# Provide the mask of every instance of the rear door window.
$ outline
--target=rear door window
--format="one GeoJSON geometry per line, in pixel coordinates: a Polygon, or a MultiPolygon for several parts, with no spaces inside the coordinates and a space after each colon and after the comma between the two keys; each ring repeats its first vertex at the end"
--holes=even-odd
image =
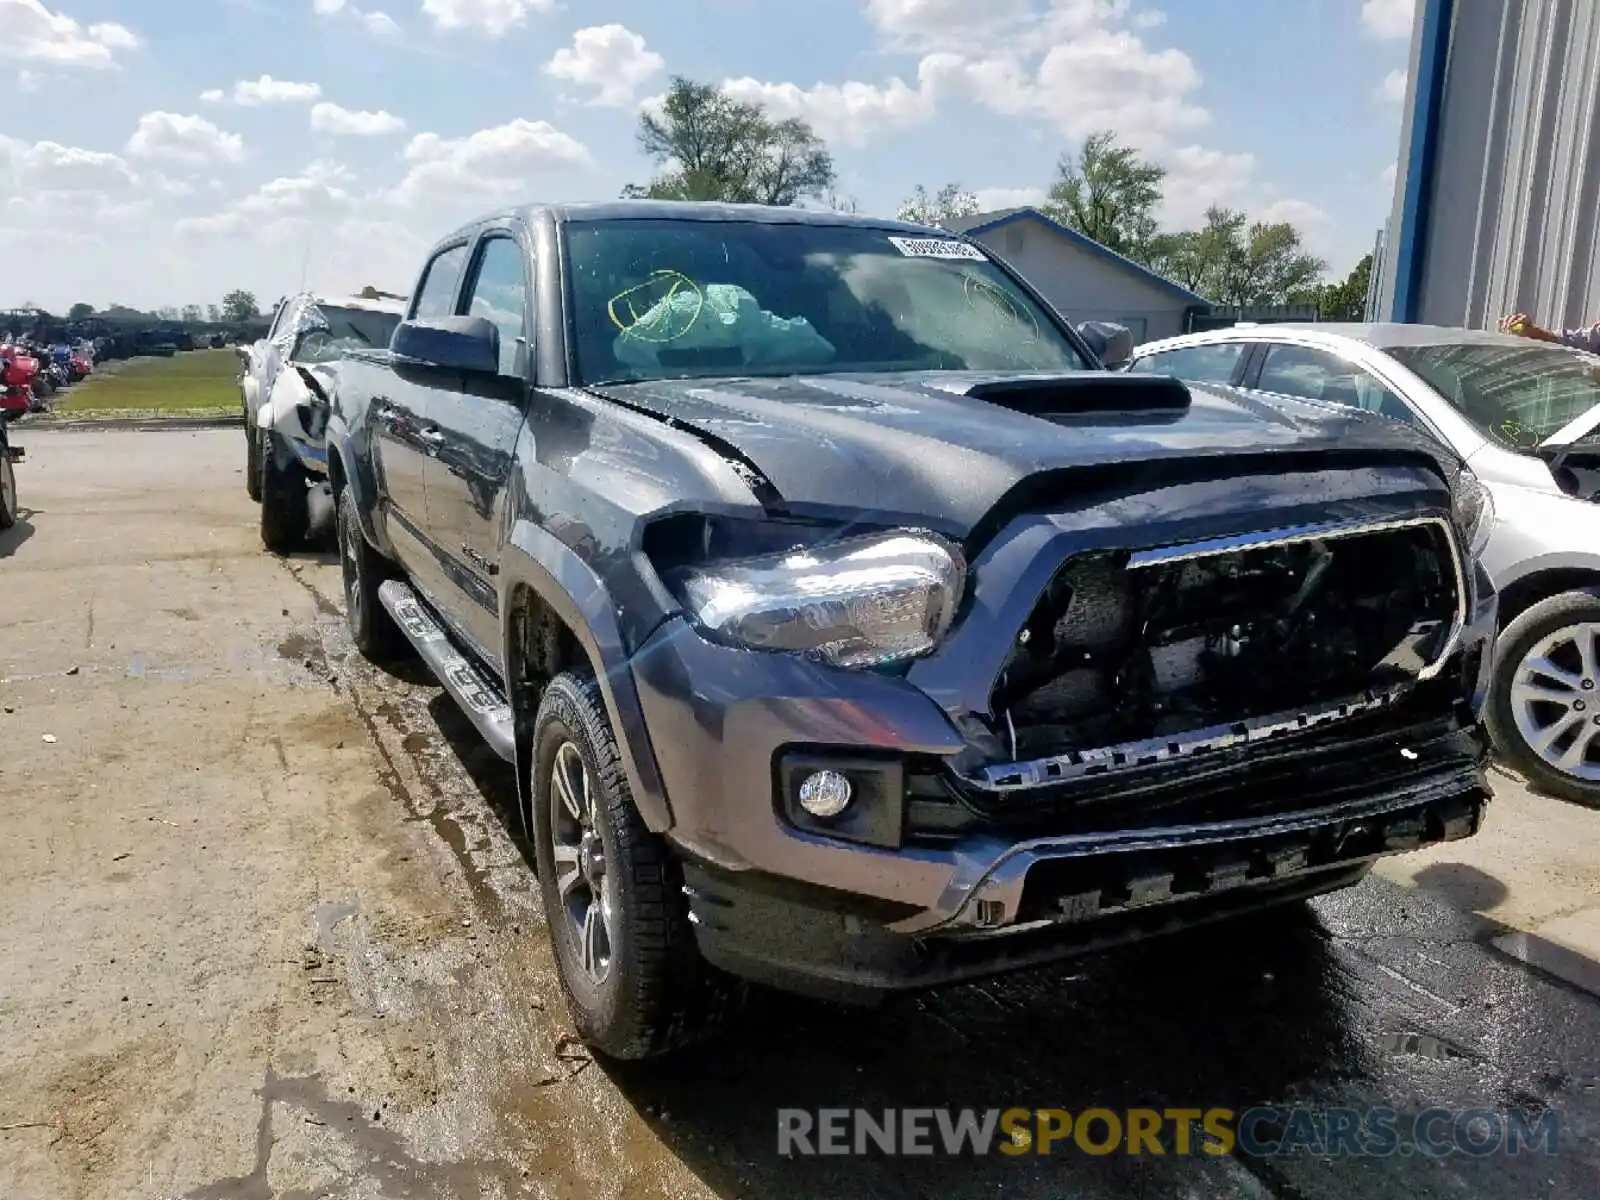
{"type": "Polygon", "coordinates": [[[515,376],[523,372],[519,354],[525,342],[526,318],[528,308],[523,253],[518,243],[509,236],[494,236],[482,241],[469,298],[468,315],[485,317],[499,330],[500,375],[515,376]]]}
{"type": "Polygon", "coordinates": [[[413,310],[412,317],[424,319],[452,316],[454,312],[456,294],[467,252],[466,243],[443,250],[428,264],[413,310]]]}
{"type": "Polygon", "coordinates": [[[1135,372],[1170,375],[1186,381],[1227,384],[1232,381],[1248,345],[1241,342],[1224,342],[1183,347],[1153,353],[1137,359],[1130,369],[1135,372]]]}
{"type": "Polygon", "coordinates": [[[1260,390],[1361,409],[1429,431],[1400,397],[1367,371],[1331,352],[1292,345],[1267,345],[1257,386],[1260,390]]]}

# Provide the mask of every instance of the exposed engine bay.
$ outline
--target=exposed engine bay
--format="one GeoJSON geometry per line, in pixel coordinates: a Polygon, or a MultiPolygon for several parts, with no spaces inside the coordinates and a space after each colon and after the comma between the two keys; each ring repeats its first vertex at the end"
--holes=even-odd
{"type": "Polygon", "coordinates": [[[993,696],[994,736],[1012,762],[1236,724],[1254,718],[1382,695],[1413,681],[1444,651],[1458,613],[1460,583],[1444,526],[1427,523],[1182,556],[1089,553],[1072,559],[1050,584],[1018,638],[993,696]]]}

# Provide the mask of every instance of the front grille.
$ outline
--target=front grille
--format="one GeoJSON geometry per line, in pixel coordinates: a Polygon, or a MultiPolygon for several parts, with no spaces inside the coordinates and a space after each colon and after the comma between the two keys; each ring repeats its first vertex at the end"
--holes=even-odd
{"type": "Polygon", "coordinates": [[[1391,706],[1441,670],[1465,623],[1465,592],[1453,535],[1442,518],[1282,531],[1243,540],[1074,557],[1059,572],[1029,615],[994,691],[983,762],[963,762],[963,770],[982,786],[1029,788],[1207,755],[1329,723],[1349,721],[1391,706]]]}

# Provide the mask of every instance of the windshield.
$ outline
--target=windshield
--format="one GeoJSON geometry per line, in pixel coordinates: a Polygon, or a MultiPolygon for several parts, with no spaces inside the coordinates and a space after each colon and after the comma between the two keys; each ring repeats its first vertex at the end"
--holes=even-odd
{"type": "MultiPolygon", "coordinates": [[[[1565,349],[1535,344],[1517,345],[1471,343],[1389,348],[1386,352],[1422,378],[1484,434],[1510,450],[1532,453],[1540,443],[1600,402],[1600,358],[1565,349]]],[[[1587,435],[1578,442],[1592,445],[1595,435],[1587,435]]]]}
{"type": "Polygon", "coordinates": [[[670,220],[628,220],[572,224],[566,237],[579,374],[584,383],[719,376],[946,370],[1056,372],[1086,369],[1088,365],[1047,313],[977,248],[950,239],[906,237],[861,227],[670,220]]]}
{"type": "Polygon", "coordinates": [[[301,333],[291,357],[296,361],[309,363],[330,361],[357,349],[386,349],[400,320],[400,314],[335,306],[319,305],[308,318],[307,323],[310,327],[301,333]]]}

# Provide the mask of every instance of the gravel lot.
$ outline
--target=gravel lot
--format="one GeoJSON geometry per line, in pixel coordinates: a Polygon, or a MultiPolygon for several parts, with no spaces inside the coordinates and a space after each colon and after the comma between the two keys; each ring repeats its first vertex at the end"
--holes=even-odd
{"type": "Polygon", "coordinates": [[[22,525],[0,537],[0,795],[9,823],[0,882],[0,1198],[32,1198],[595,1197],[1271,1197],[1600,1196],[1600,814],[1536,796],[1505,779],[1482,838],[1394,864],[1355,891],[1321,902],[1305,930],[1268,941],[1251,925],[1217,931],[860,1014],[766,996],[714,1046],[685,1061],[622,1069],[595,1063],[571,1040],[511,803],[515,784],[418,667],[385,674],[352,655],[339,613],[338,567],[329,553],[279,560],[262,552],[242,480],[238,430],[153,433],[22,430],[22,525]],[[1174,1157],[782,1160],[775,1153],[779,1106],[1245,1107],[1263,1103],[1558,1110],[1560,1153],[1476,1158],[1174,1157]]]}

